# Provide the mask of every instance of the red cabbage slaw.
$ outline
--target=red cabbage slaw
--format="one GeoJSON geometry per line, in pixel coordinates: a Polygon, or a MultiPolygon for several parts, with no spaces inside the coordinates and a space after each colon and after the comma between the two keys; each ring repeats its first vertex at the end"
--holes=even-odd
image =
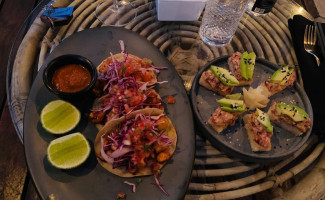
{"type": "MultiPolygon", "coordinates": [[[[145,140],[147,141],[143,144],[151,146],[157,143],[160,145],[167,146],[171,145],[174,140],[173,140],[166,136],[164,131],[159,132],[157,126],[157,120],[166,114],[162,114],[158,116],[148,116],[141,114],[137,114],[135,118],[128,120],[124,123],[118,126],[115,132],[109,134],[105,134],[101,136],[101,155],[106,162],[116,164],[114,168],[118,167],[123,166],[123,163],[119,163],[119,160],[122,159],[130,153],[134,152],[133,148],[134,143],[130,139],[128,136],[132,135],[135,130],[135,123],[140,121],[146,125],[144,128],[140,127],[141,131],[150,130],[153,136],[150,140],[145,140]],[[117,150],[111,152],[108,156],[105,151],[106,150],[113,147],[117,150]]],[[[140,140],[144,138],[139,138],[140,140]]]]}
{"type": "Polygon", "coordinates": [[[147,83],[145,83],[141,86],[137,83],[133,77],[129,77],[120,80],[117,84],[113,85],[109,88],[109,93],[96,100],[94,104],[95,105],[92,110],[94,112],[105,112],[107,120],[124,116],[130,113],[135,110],[143,109],[147,107],[152,107],[161,109],[163,108],[163,104],[158,94],[153,88],[153,86],[147,88],[147,83]]]}
{"type": "MultiPolygon", "coordinates": [[[[108,65],[107,70],[104,72],[99,74],[98,79],[101,80],[107,81],[107,82],[104,88],[104,92],[111,85],[118,83],[124,77],[121,77],[127,68],[125,64],[129,61],[129,57],[127,51],[126,53],[124,43],[121,39],[119,42],[121,47],[121,53],[123,54],[124,60],[120,61],[118,61],[115,59],[113,54],[111,53],[112,62],[108,65]]],[[[151,64],[151,60],[148,59],[149,63],[147,61],[145,66],[138,66],[133,70],[141,72],[152,71],[156,73],[160,73],[160,70],[167,69],[166,67],[156,67],[151,64]]],[[[151,83],[149,84],[157,83],[156,81],[145,81],[151,83]]]]}
{"type": "MultiPolygon", "coordinates": [[[[92,109],[93,112],[106,112],[106,120],[117,118],[126,115],[135,110],[142,109],[149,106],[150,107],[162,108],[163,106],[162,102],[158,94],[153,89],[152,83],[156,83],[160,84],[168,81],[157,82],[147,81],[149,82],[141,83],[137,82],[134,76],[121,77],[121,73],[123,73],[123,70],[127,70],[125,64],[128,59],[128,54],[125,50],[123,41],[119,41],[124,59],[123,61],[117,61],[111,53],[112,61],[105,72],[99,74],[98,79],[99,80],[105,83],[103,89],[102,89],[105,95],[96,101],[96,105],[102,105],[92,109]],[[132,96],[125,97],[125,93],[129,90],[134,91],[132,96]],[[152,97],[148,98],[148,96],[152,96],[156,95],[159,100],[159,102],[152,97]],[[152,86],[148,87],[149,83],[152,86]]],[[[152,71],[159,72],[160,69],[168,69],[164,67],[157,68],[150,64],[144,68],[142,67],[136,70],[143,71],[152,71]]]]}
{"type": "Polygon", "coordinates": [[[135,194],[136,189],[136,185],[133,183],[126,181],[123,182],[126,184],[132,186],[132,192],[134,192],[135,194]]]}
{"type": "Polygon", "coordinates": [[[171,139],[166,134],[165,130],[159,130],[157,121],[161,118],[166,116],[164,113],[158,116],[147,116],[142,114],[138,114],[132,119],[126,121],[117,126],[111,133],[102,135],[101,140],[101,157],[108,163],[113,164],[113,169],[121,167],[125,167],[130,172],[136,174],[138,170],[140,170],[138,163],[144,159],[146,166],[142,167],[151,167],[153,173],[155,177],[155,181],[159,188],[167,195],[169,194],[163,189],[158,180],[159,169],[155,170],[153,166],[159,162],[154,158],[150,157],[144,158],[140,156],[144,153],[154,152],[155,145],[161,145],[159,146],[169,147],[173,143],[176,138],[171,139]]]}
{"type": "MultiPolygon", "coordinates": [[[[102,105],[92,110],[96,112],[107,112],[113,109],[117,115],[109,117],[114,118],[126,115],[135,110],[142,109],[148,106],[163,106],[162,101],[153,103],[149,99],[152,94],[156,93],[153,89],[153,84],[161,84],[168,81],[163,81],[159,82],[155,81],[143,81],[142,84],[138,82],[135,76],[127,76],[126,71],[127,69],[125,65],[130,60],[128,54],[125,50],[124,42],[120,39],[121,52],[123,56],[124,60],[120,61],[116,60],[111,52],[111,56],[112,61],[108,66],[106,71],[98,75],[98,80],[104,83],[104,87],[102,88],[104,96],[103,96],[98,100],[102,102],[102,105]],[[123,103],[114,101],[117,99],[123,99],[123,94],[121,93],[131,90],[141,97],[143,97],[139,103],[127,109],[123,103]]],[[[163,146],[170,146],[176,138],[172,139],[165,135],[165,132],[157,130],[157,121],[166,114],[162,114],[158,116],[147,116],[139,114],[132,120],[128,120],[119,127],[117,131],[112,134],[106,134],[101,137],[101,157],[107,162],[112,164],[113,168],[126,167],[126,169],[133,170],[137,168],[135,156],[134,155],[139,152],[138,145],[128,138],[133,133],[132,126],[135,121],[139,121],[151,123],[151,127],[147,127],[150,131],[153,137],[146,140],[142,147],[143,151],[152,148],[156,144],[163,146]],[[111,149],[109,154],[106,153],[107,149],[111,149]]],[[[158,73],[167,67],[156,67],[151,64],[151,60],[147,60],[143,59],[141,62],[145,62],[144,67],[141,63],[141,67],[136,69],[139,73],[146,74],[147,72],[158,73]]],[[[167,196],[168,194],[157,179],[160,172],[159,167],[157,170],[157,161],[152,160],[146,164],[151,167],[157,185],[167,196]]],[[[133,186],[133,192],[135,192],[135,185],[129,182],[125,183],[133,186]]]]}

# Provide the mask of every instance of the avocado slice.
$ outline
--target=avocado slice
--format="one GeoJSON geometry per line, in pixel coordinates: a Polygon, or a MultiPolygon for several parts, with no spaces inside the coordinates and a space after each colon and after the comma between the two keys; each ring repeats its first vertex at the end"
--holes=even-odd
{"type": "Polygon", "coordinates": [[[308,119],[309,117],[309,115],[302,109],[295,105],[282,103],[278,103],[277,105],[276,103],[276,109],[278,113],[283,114],[288,116],[296,122],[302,121],[308,119]]]}
{"type": "Polygon", "coordinates": [[[269,115],[266,113],[257,108],[256,110],[257,118],[258,122],[263,126],[264,126],[267,132],[272,133],[273,131],[273,127],[270,121],[269,115]]]}
{"type": "Polygon", "coordinates": [[[247,67],[247,59],[248,55],[249,55],[247,51],[245,51],[242,55],[240,59],[240,72],[242,77],[247,80],[247,78],[248,80],[246,71],[247,67]]]}
{"type": "Polygon", "coordinates": [[[285,66],[279,69],[274,72],[270,79],[270,81],[274,83],[278,83],[282,81],[282,80],[286,75],[288,71],[288,66],[285,66]]]}
{"type": "Polygon", "coordinates": [[[274,72],[270,79],[270,82],[275,83],[277,83],[281,85],[285,84],[285,83],[291,75],[292,74],[294,70],[293,68],[289,68],[289,66],[285,66],[281,68],[274,72]]]}
{"type": "Polygon", "coordinates": [[[237,100],[231,99],[223,98],[219,100],[216,102],[222,106],[231,107],[229,108],[243,107],[244,103],[243,100],[237,100]]]}
{"type": "Polygon", "coordinates": [[[223,106],[221,106],[221,109],[228,112],[242,112],[247,111],[242,107],[238,107],[240,108],[234,109],[229,107],[223,106]]]}
{"type": "Polygon", "coordinates": [[[253,77],[254,69],[255,65],[256,55],[254,52],[252,52],[248,54],[246,68],[246,75],[247,79],[245,80],[251,80],[253,77]]]}
{"type": "Polygon", "coordinates": [[[212,65],[211,65],[210,69],[214,74],[224,85],[231,86],[237,86],[239,83],[239,81],[227,70],[223,68],[212,65]]]}
{"type": "Polygon", "coordinates": [[[224,96],[228,99],[241,100],[242,98],[242,94],[240,93],[233,93],[235,94],[231,94],[224,96]]]}
{"type": "Polygon", "coordinates": [[[283,85],[287,82],[294,71],[294,69],[293,68],[289,68],[289,70],[287,74],[280,83],[280,85],[283,85]]]}
{"type": "Polygon", "coordinates": [[[244,104],[243,100],[239,100],[223,98],[219,100],[218,99],[217,103],[220,104],[222,110],[229,112],[243,112],[245,111],[244,104]]]}

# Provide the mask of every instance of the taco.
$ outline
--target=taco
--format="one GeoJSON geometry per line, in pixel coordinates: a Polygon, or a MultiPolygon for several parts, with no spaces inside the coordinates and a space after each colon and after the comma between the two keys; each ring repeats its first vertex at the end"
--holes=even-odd
{"type": "Polygon", "coordinates": [[[163,111],[164,107],[162,100],[159,94],[151,87],[147,88],[147,84],[139,85],[141,84],[137,83],[133,77],[130,77],[119,80],[116,84],[109,86],[107,90],[107,94],[95,100],[89,116],[93,124],[104,124],[113,119],[121,117],[130,113],[136,110],[144,109],[149,108],[155,108],[159,109],[163,111]]]}
{"type": "Polygon", "coordinates": [[[176,131],[170,119],[164,114],[162,110],[154,108],[149,108],[135,111],[125,117],[123,117],[109,121],[99,132],[96,137],[94,146],[98,161],[105,169],[114,174],[121,177],[130,177],[150,175],[157,177],[161,169],[171,157],[176,149],[177,137],[176,131]]]}
{"type": "Polygon", "coordinates": [[[142,59],[132,54],[123,52],[111,56],[102,61],[100,65],[97,68],[97,69],[99,76],[104,75],[110,73],[111,69],[118,72],[118,76],[119,78],[130,77],[134,77],[138,82],[143,83],[148,82],[152,83],[152,84],[157,82],[157,77],[155,73],[155,71],[160,71],[152,65],[152,61],[150,59],[144,58],[142,59]]]}

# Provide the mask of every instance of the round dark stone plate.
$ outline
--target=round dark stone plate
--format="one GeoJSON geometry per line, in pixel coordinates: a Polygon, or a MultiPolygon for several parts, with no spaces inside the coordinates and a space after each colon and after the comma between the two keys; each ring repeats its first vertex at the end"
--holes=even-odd
{"type": "MultiPolygon", "coordinates": [[[[246,113],[240,116],[235,125],[226,129],[219,135],[207,122],[212,114],[218,106],[216,100],[223,98],[223,97],[199,85],[199,79],[202,73],[212,65],[228,68],[227,60],[229,56],[225,56],[211,62],[201,69],[194,79],[190,94],[192,106],[195,118],[201,134],[210,141],[212,145],[230,155],[241,158],[248,161],[255,162],[271,162],[283,159],[290,155],[300,148],[307,140],[311,133],[312,127],[305,133],[301,136],[297,137],[290,133],[274,125],[274,133],[271,139],[272,145],[271,151],[267,152],[252,152],[242,118],[246,113]]],[[[260,109],[266,112],[271,104],[275,101],[281,101],[299,106],[307,112],[313,121],[313,111],[309,100],[303,88],[296,82],[295,82],[294,86],[286,89],[270,97],[270,101],[266,108],[260,109]]],[[[264,59],[257,58],[254,75],[254,80],[250,87],[256,88],[260,84],[269,78],[280,67],[264,59]]],[[[242,93],[243,86],[239,87],[235,87],[233,93],[242,93]]],[[[248,91],[249,86],[245,86],[248,91]]]]}
{"type": "MultiPolygon", "coordinates": [[[[48,57],[34,80],[27,103],[24,118],[24,142],[27,165],[41,199],[49,199],[49,195],[61,200],[68,199],[78,199],[115,200],[119,191],[126,193],[128,199],[183,199],[188,186],[193,166],[195,149],[195,137],[192,113],[189,99],[181,80],[173,66],[159,50],[145,38],[136,33],[122,28],[105,27],[89,29],[75,34],[61,42],[48,57]],[[158,76],[158,81],[168,81],[168,82],[155,87],[165,103],[167,95],[173,95],[176,100],[176,104],[165,104],[165,111],[174,124],[178,137],[176,152],[162,169],[158,179],[170,196],[166,196],[157,186],[153,176],[140,177],[142,183],[137,183],[136,192],[132,193],[132,187],[122,182],[127,181],[136,183],[139,178],[122,178],[107,171],[98,163],[93,149],[87,161],[79,167],[69,170],[62,170],[52,167],[46,158],[46,150],[49,142],[58,137],[47,132],[42,127],[39,117],[42,108],[50,101],[60,98],[47,90],[43,83],[42,76],[44,68],[52,59],[65,54],[75,54],[87,57],[96,67],[104,59],[110,56],[110,51],[114,54],[121,52],[119,40],[123,40],[126,46],[126,51],[139,57],[151,59],[156,67],[165,67],[169,68],[161,71],[158,76]]],[[[96,127],[87,119],[94,99],[90,95],[73,101],[82,114],[81,121],[75,129],[69,133],[78,132],[84,133],[92,148],[97,132],[96,127]]]]}

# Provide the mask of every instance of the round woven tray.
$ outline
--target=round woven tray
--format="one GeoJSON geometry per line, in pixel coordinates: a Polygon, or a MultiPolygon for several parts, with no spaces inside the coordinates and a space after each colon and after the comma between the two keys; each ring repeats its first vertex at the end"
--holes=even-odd
{"type": "MultiPolygon", "coordinates": [[[[298,13],[312,20],[312,17],[299,6],[290,0],[278,0],[271,13],[262,18],[245,14],[231,43],[224,47],[219,48],[208,46],[199,39],[198,33],[201,17],[198,21],[186,22],[162,22],[157,20],[155,1],[143,0],[132,1],[138,9],[138,16],[133,22],[125,27],[145,37],[164,53],[173,64],[183,80],[186,90],[190,89],[195,74],[208,62],[218,57],[231,54],[237,51],[255,51],[258,57],[266,59],[279,65],[289,65],[295,67],[297,72],[297,81],[303,85],[288,26],[288,19],[298,13]]],[[[196,156],[190,185],[185,199],[232,199],[237,198],[250,199],[254,198],[263,199],[269,199],[275,197],[292,199],[319,198],[325,194],[325,156],[323,152],[325,144],[318,141],[317,136],[312,136],[305,145],[290,157],[283,161],[269,164],[249,163],[227,155],[215,148],[208,142],[197,136],[196,145],[196,156]],[[311,177],[320,177],[315,180],[311,177]]],[[[57,0],[57,4],[75,6],[73,18],[68,25],[52,28],[40,21],[39,15],[48,1],[43,1],[31,14],[20,31],[13,46],[8,65],[7,90],[9,109],[18,135],[22,141],[23,135],[23,117],[25,105],[32,81],[38,69],[54,47],[67,37],[79,31],[103,25],[97,20],[94,12],[96,7],[102,1],[92,0],[77,0],[73,1],[63,0],[57,0]]]]}

